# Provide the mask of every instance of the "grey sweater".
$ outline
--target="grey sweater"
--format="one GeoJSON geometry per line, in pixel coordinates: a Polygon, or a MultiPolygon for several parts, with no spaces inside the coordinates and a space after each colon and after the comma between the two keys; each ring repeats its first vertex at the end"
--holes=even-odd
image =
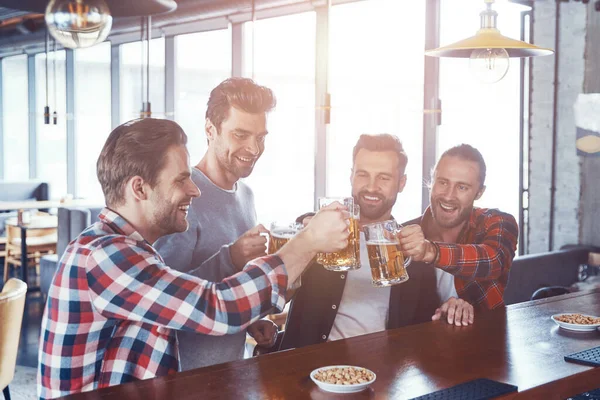
{"type": "MultiPolygon", "coordinates": [[[[249,187],[241,182],[237,182],[233,190],[224,190],[214,184],[199,169],[193,168],[192,179],[201,191],[200,197],[193,200],[188,213],[189,228],[186,232],[169,235],[158,240],[154,245],[165,260],[166,265],[177,270],[188,273],[209,281],[218,282],[237,272],[231,260],[229,246],[244,233],[257,224],[253,193],[249,187]]],[[[180,364],[182,371],[242,359],[244,354],[246,332],[223,336],[210,336],[189,332],[178,331],[180,364]]]]}

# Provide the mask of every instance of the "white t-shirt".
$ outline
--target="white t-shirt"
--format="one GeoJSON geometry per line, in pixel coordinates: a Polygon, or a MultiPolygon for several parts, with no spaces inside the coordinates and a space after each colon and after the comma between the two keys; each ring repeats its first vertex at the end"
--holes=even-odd
{"type": "Polygon", "coordinates": [[[379,288],[373,287],[364,232],[360,236],[360,251],[361,269],[344,272],[347,280],[336,317],[328,339],[330,341],[362,335],[385,330],[388,316],[391,287],[379,288]]]}
{"type": "Polygon", "coordinates": [[[458,298],[457,292],[455,288],[454,275],[444,271],[439,268],[435,268],[436,277],[437,283],[437,291],[440,298],[441,303],[446,302],[450,297],[454,297],[458,298]]]}

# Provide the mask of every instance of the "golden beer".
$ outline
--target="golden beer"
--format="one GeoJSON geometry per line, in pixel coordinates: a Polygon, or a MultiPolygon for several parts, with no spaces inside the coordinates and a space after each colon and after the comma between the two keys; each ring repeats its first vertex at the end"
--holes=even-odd
{"type": "Polygon", "coordinates": [[[349,227],[350,233],[348,239],[348,244],[345,249],[338,252],[330,253],[318,253],[317,258],[317,262],[322,265],[325,269],[333,271],[343,271],[352,270],[360,268],[360,246],[359,242],[360,238],[360,232],[357,219],[351,218],[349,227]]]}
{"type": "Polygon", "coordinates": [[[269,243],[268,248],[268,254],[274,254],[284,246],[292,237],[296,235],[297,230],[284,228],[279,228],[271,231],[269,243]]]}
{"type": "Polygon", "coordinates": [[[405,259],[403,253],[400,249],[399,244],[386,241],[367,241],[367,247],[368,257],[372,275],[373,285],[378,287],[389,286],[407,281],[409,278],[405,265],[405,259]]]}

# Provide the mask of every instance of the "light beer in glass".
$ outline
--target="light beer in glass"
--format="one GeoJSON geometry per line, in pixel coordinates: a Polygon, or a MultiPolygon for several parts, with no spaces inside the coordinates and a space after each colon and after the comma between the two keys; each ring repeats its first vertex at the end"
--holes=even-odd
{"type": "Polygon", "coordinates": [[[405,258],[395,234],[402,228],[395,221],[391,220],[370,224],[363,226],[366,242],[369,261],[372,277],[372,284],[377,287],[384,287],[389,286],[407,281],[409,278],[406,268],[411,263],[411,258],[405,258]]]}
{"type": "Polygon", "coordinates": [[[348,239],[348,243],[347,247],[340,251],[331,253],[317,253],[317,262],[322,265],[325,269],[333,271],[343,271],[352,270],[360,268],[360,260],[359,245],[360,233],[358,227],[358,205],[355,207],[352,197],[340,198],[328,197],[318,198],[320,209],[336,201],[347,207],[351,215],[349,228],[350,232],[348,239]]]}

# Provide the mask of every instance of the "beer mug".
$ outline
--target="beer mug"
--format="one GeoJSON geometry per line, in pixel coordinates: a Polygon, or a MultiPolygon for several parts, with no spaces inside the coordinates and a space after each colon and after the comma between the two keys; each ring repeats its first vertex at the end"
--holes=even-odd
{"type": "Polygon", "coordinates": [[[291,223],[273,222],[270,226],[270,231],[268,247],[268,254],[274,254],[280,249],[294,236],[302,229],[302,225],[295,222],[291,223]]]}
{"type": "Polygon", "coordinates": [[[347,247],[340,251],[331,253],[317,253],[317,262],[322,265],[326,269],[332,271],[341,271],[354,270],[360,268],[360,258],[359,247],[360,233],[358,227],[358,218],[359,208],[357,204],[355,208],[354,202],[352,197],[340,198],[326,197],[318,198],[318,205],[320,209],[336,201],[347,207],[351,217],[350,220],[348,243],[347,247]]]}
{"type": "Polygon", "coordinates": [[[411,257],[405,258],[396,235],[402,227],[393,220],[374,223],[363,226],[363,230],[365,237],[372,277],[372,284],[376,287],[384,287],[393,285],[407,281],[409,278],[406,268],[411,263],[411,257]]]}

